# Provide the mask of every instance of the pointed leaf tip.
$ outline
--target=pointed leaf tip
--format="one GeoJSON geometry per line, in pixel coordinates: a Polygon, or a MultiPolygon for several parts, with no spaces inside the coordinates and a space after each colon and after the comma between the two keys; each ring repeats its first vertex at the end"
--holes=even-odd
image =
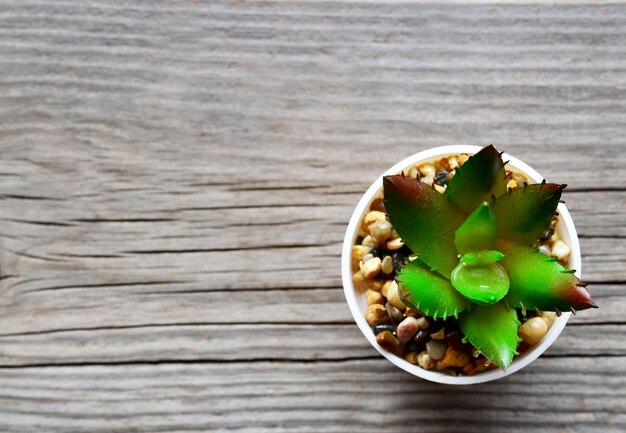
{"type": "Polygon", "coordinates": [[[444,194],[449,197],[452,202],[461,209],[466,212],[472,212],[483,200],[488,200],[492,193],[497,196],[503,194],[506,190],[506,186],[505,177],[506,173],[502,159],[498,151],[491,144],[470,157],[462,166],[457,169],[454,177],[449,181],[448,186],[444,194]]]}
{"type": "Polygon", "coordinates": [[[507,308],[503,301],[493,305],[483,306],[474,305],[470,311],[463,314],[459,320],[459,325],[466,339],[492,362],[504,370],[511,364],[513,357],[517,352],[516,348],[519,341],[518,332],[519,323],[516,310],[507,308]]]}
{"type": "Polygon", "coordinates": [[[581,310],[589,308],[594,302],[589,293],[574,274],[557,261],[546,260],[543,254],[526,246],[509,241],[499,240],[495,246],[506,254],[506,258],[499,262],[507,271],[510,281],[510,287],[506,298],[509,303],[515,307],[537,309],[545,311],[560,311],[567,310],[571,307],[581,310]]]}
{"type": "Polygon", "coordinates": [[[512,240],[530,246],[537,240],[549,225],[560,198],[563,185],[546,183],[542,184],[525,185],[524,187],[509,191],[509,193],[499,197],[493,207],[493,211],[498,227],[498,236],[503,238],[512,240]]]}
{"type": "Polygon", "coordinates": [[[458,260],[457,253],[454,243],[454,232],[464,220],[464,215],[444,196],[426,184],[416,179],[397,175],[383,177],[384,202],[390,221],[400,236],[411,249],[422,261],[448,279],[458,260]]]}

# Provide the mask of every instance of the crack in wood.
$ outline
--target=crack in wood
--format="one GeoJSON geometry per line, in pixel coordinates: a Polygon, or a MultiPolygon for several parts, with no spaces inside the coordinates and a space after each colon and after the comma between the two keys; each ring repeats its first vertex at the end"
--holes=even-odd
{"type": "MultiPolygon", "coordinates": [[[[10,370],[44,368],[73,368],[103,366],[112,367],[121,366],[177,364],[183,365],[188,364],[224,364],[228,365],[239,364],[315,364],[348,363],[366,361],[381,362],[386,359],[379,355],[374,355],[370,356],[351,357],[333,358],[284,358],[276,357],[258,358],[212,359],[208,358],[182,359],[169,358],[145,360],[107,361],[64,362],[54,363],[41,363],[6,365],[0,365],[0,370],[10,370]]],[[[626,359],[626,354],[551,354],[546,352],[541,356],[550,359],[561,359],[605,358],[626,359]]]]}
{"type": "Polygon", "coordinates": [[[178,359],[168,358],[149,360],[109,361],[95,361],[56,363],[38,363],[18,365],[0,365],[0,370],[5,369],[13,370],[20,369],[62,367],[116,366],[143,365],[180,364],[222,364],[245,363],[285,363],[304,364],[327,363],[343,363],[367,360],[384,360],[382,356],[374,356],[335,358],[313,359],[301,358],[288,359],[290,358],[262,358],[240,359],[178,359]]]}
{"type": "Polygon", "coordinates": [[[238,251],[270,250],[279,249],[293,249],[316,248],[339,245],[343,242],[327,242],[329,243],[306,244],[288,244],[284,245],[276,244],[269,244],[247,247],[240,247],[224,248],[222,247],[208,248],[169,250],[171,249],[163,250],[158,249],[148,250],[132,250],[122,251],[122,253],[129,254],[184,254],[207,253],[217,252],[238,251]]]}
{"type": "Polygon", "coordinates": [[[65,201],[65,198],[60,198],[41,196],[32,196],[13,194],[0,194],[0,200],[10,199],[23,200],[27,200],[50,201],[65,201]]]}
{"type": "Polygon", "coordinates": [[[138,286],[166,285],[173,284],[181,284],[188,283],[191,281],[183,280],[170,280],[168,281],[147,281],[135,282],[113,283],[86,284],[82,285],[77,285],[57,286],[26,290],[22,292],[23,294],[49,291],[72,290],[79,290],[97,288],[117,287],[138,286]]]}
{"type": "Polygon", "coordinates": [[[142,223],[165,222],[174,222],[180,220],[173,218],[116,218],[81,218],[77,219],[72,219],[72,221],[83,223],[142,223]]]}
{"type": "Polygon", "coordinates": [[[45,221],[29,220],[9,218],[0,218],[0,220],[4,221],[8,221],[17,223],[37,225],[48,226],[70,227],[75,226],[74,224],[61,222],[57,221],[45,221]]]}

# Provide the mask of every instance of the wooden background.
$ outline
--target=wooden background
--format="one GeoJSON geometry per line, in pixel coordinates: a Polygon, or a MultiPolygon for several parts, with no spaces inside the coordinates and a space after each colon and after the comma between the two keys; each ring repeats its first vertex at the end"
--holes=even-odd
{"type": "Polygon", "coordinates": [[[2,0],[0,4],[0,432],[478,432],[622,432],[626,430],[626,154],[626,4],[420,3],[113,1],[2,0]],[[581,236],[585,278],[601,309],[576,315],[553,347],[528,368],[499,382],[471,387],[442,387],[407,375],[376,354],[353,323],[341,290],[340,245],[352,209],[371,182],[396,161],[431,146],[460,143],[491,144],[532,164],[550,180],[570,184],[564,196],[581,236]]]}

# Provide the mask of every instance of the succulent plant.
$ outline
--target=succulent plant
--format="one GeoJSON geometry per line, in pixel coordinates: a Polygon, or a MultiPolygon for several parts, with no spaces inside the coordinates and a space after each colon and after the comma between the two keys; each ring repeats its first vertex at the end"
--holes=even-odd
{"type": "Polygon", "coordinates": [[[391,223],[414,254],[396,276],[402,301],[411,308],[433,318],[454,316],[467,341],[500,368],[506,369],[517,353],[519,323],[516,308],[547,311],[580,310],[596,306],[583,283],[554,257],[547,256],[536,250],[536,243],[551,223],[565,185],[547,183],[533,184],[507,190],[505,165],[499,152],[492,146],[487,146],[471,157],[456,171],[443,194],[417,179],[402,175],[384,176],[384,203],[391,223]]]}

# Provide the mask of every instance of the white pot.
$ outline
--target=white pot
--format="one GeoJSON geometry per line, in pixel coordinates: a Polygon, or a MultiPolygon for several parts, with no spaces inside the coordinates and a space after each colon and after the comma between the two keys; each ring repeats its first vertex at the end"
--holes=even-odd
{"type": "MultiPolygon", "coordinates": [[[[499,379],[509,375],[528,365],[542,354],[558,338],[572,313],[564,313],[557,318],[541,341],[516,358],[505,372],[500,369],[489,370],[472,376],[452,376],[445,373],[423,369],[385,350],[377,344],[375,336],[364,315],[367,306],[363,295],[356,291],[352,280],[351,251],[357,237],[357,233],[360,222],[373,200],[383,187],[382,178],[387,175],[395,175],[412,166],[426,162],[433,162],[444,156],[464,153],[473,154],[479,151],[482,147],[471,145],[452,145],[432,148],[415,154],[396,164],[375,180],[360,200],[353,213],[344,240],[342,254],[342,275],[344,292],[353,317],[364,336],[377,351],[392,363],[411,374],[433,382],[457,385],[475,384],[499,379]]],[[[564,204],[559,204],[557,210],[559,214],[556,230],[561,239],[570,246],[569,268],[576,269],[576,276],[581,279],[581,259],[580,248],[575,227],[571,217],[564,204]]],[[[538,172],[520,160],[505,153],[502,159],[510,162],[506,165],[508,170],[520,172],[533,181],[539,183],[544,179],[538,172]]]]}

